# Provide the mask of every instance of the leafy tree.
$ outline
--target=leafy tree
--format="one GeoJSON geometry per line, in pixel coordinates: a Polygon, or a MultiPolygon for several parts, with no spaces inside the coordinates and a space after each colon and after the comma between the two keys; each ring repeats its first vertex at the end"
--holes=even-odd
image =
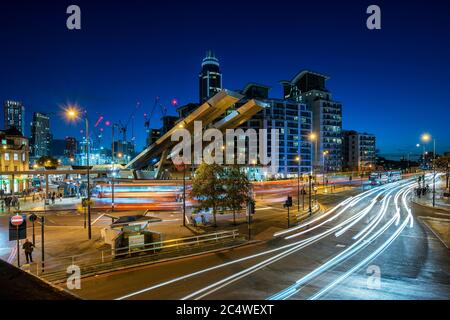
{"type": "Polygon", "coordinates": [[[233,166],[226,171],[225,188],[226,196],[224,200],[226,207],[233,211],[233,222],[236,226],[236,212],[242,210],[243,206],[251,199],[249,196],[252,187],[250,182],[246,174],[237,166],[233,166]]]}
{"type": "Polygon", "coordinates": [[[437,157],[436,162],[436,168],[437,170],[441,170],[447,172],[448,170],[448,166],[450,162],[450,155],[445,155],[443,156],[437,157]]]}
{"type": "Polygon", "coordinates": [[[58,166],[58,160],[50,156],[42,156],[37,160],[37,164],[40,166],[49,167],[54,167],[58,166]]]}
{"type": "Polygon", "coordinates": [[[197,211],[203,209],[213,209],[214,226],[217,226],[216,218],[216,214],[219,207],[223,206],[225,190],[224,185],[224,171],[222,167],[216,164],[211,164],[202,163],[198,168],[192,182],[192,196],[196,198],[198,201],[197,211]]]}

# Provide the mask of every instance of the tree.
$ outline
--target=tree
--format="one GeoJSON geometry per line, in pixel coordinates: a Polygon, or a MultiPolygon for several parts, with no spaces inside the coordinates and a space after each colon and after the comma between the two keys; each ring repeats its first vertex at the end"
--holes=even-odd
{"type": "Polygon", "coordinates": [[[243,206],[251,199],[249,195],[252,187],[250,182],[246,174],[237,166],[233,166],[226,171],[225,188],[226,196],[224,200],[226,207],[233,211],[233,224],[236,225],[236,212],[242,210],[243,206]]]}
{"type": "Polygon", "coordinates": [[[448,154],[445,155],[440,157],[439,156],[436,160],[436,170],[440,171],[444,171],[446,175],[446,186],[447,190],[449,187],[449,183],[450,155],[448,154]]]}
{"type": "Polygon", "coordinates": [[[58,166],[58,160],[50,156],[42,156],[37,160],[37,164],[40,166],[47,167],[54,167],[58,166]]]}
{"type": "Polygon", "coordinates": [[[216,164],[211,164],[202,163],[197,169],[192,182],[192,196],[196,198],[198,202],[197,211],[204,209],[213,209],[214,226],[217,227],[216,214],[219,207],[223,206],[225,190],[224,185],[224,171],[222,167],[216,164]]]}

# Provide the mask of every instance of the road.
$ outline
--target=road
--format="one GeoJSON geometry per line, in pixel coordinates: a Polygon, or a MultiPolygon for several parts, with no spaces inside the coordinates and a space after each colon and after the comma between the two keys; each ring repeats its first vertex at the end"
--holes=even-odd
{"type": "Polygon", "coordinates": [[[365,191],[357,195],[350,195],[339,204],[295,227],[278,231],[270,241],[232,250],[117,272],[82,280],[82,289],[75,293],[82,297],[92,299],[450,299],[450,253],[444,246],[415,216],[425,214],[422,208],[411,207],[409,200],[412,191],[415,186],[413,180],[404,180],[365,191]]]}

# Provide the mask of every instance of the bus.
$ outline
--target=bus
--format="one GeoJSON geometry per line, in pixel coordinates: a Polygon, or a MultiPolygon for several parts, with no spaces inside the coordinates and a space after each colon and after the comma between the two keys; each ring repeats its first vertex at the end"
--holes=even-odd
{"type": "Polygon", "coordinates": [[[388,183],[395,182],[401,180],[402,176],[400,171],[389,171],[385,172],[374,172],[370,174],[369,180],[372,186],[373,185],[380,185],[388,183]]]}

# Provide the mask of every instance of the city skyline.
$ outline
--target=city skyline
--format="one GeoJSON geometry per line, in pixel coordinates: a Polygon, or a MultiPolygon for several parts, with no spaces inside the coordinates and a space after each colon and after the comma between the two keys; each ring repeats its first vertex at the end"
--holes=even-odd
{"type": "Polygon", "coordinates": [[[146,310],[149,315],[164,313],[181,317],[270,316],[301,306],[299,300],[408,300],[450,300],[450,148],[449,119],[450,26],[450,2],[417,0],[301,1],[130,0],[126,1],[64,0],[0,0],[0,99],[3,109],[0,130],[0,300],[103,300],[146,300],[157,308],[146,310]]]}
{"type": "MultiPolygon", "coordinates": [[[[2,4],[2,12],[23,15],[25,23],[19,29],[16,23],[7,17],[2,23],[11,33],[4,38],[16,50],[3,52],[1,62],[3,71],[0,82],[0,100],[22,100],[26,109],[26,136],[30,135],[31,116],[33,112],[58,112],[62,104],[77,103],[90,111],[90,120],[95,122],[100,114],[113,123],[121,119],[117,114],[122,110],[132,110],[138,101],[142,104],[134,122],[136,135],[137,151],[144,146],[146,137],[143,114],[151,110],[157,95],[171,114],[177,114],[170,102],[175,97],[180,105],[198,101],[198,75],[205,52],[211,48],[220,60],[224,89],[237,90],[250,81],[272,86],[271,97],[282,97],[282,89],[278,81],[291,77],[304,68],[330,75],[329,88],[334,94],[335,99],[343,104],[343,128],[376,134],[379,153],[396,159],[409,153],[420,154],[415,146],[419,133],[429,131],[438,139],[437,150],[441,153],[450,149],[450,138],[446,132],[446,121],[450,115],[445,103],[450,97],[445,88],[444,75],[436,72],[437,68],[446,68],[447,59],[433,59],[450,53],[448,44],[431,42],[427,49],[413,46],[418,39],[427,44],[427,31],[444,34],[449,30],[440,13],[433,12],[434,20],[423,26],[412,18],[431,13],[422,2],[411,4],[406,11],[401,5],[383,3],[383,29],[371,33],[365,26],[365,4],[338,6],[332,3],[317,5],[306,3],[292,7],[292,13],[285,13],[288,3],[282,2],[277,6],[264,9],[254,7],[252,2],[223,8],[220,22],[212,31],[200,24],[201,4],[178,5],[187,10],[173,10],[159,2],[151,6],[138,0],[127,14],[120,13],[120,4],[110,4],[106,10],[99,4],[79,3],[83,12],[83,29],[72,33],[64,27],[66,2],[57,5],[35,4],[36,15],[2,4]],[[243,11],[256,12],[262,17],[273,17],[273,23],[256,28],[248,25],[239,16],[231,28],[221,24],[224,17],[238,7],[243,11]],[[252,42],[239,35],[250,33],[254,42],[262,43],[265,50],[253,50],[252,42]],[[306,30],[304,35],[297,36],[301,41],[285,44],[289,38],[294,39],[300,30],[306,30]],[[429,105],[443,117],[435,117],[429,111],[429,105]],[[316,30],[313,26],[319,20],[322,26],[316,30]],[[13,55],[14,63],[6,63],[13,55]],[[315,29],[315,33],[308,34],[307,30],[315,29]],[[348,34],[346,38],[339,37],[344,33],[348,34]],[[400,22],[407,19],[407,26],[400,22]],[[410,70],[413,64],[417,70],[410,70]],[[425,61],[418,64],[412,61],[425,61]]],[[[62,138],[69,135],[81,140],[80,125],[67,125],[54,114],[51,125],[54,138],[62,138]]],[[[155,128],[160,127],[159,112],[150,120],[155,128]]],[[[104,135],[104,141],[109,144],[110,136],[107,131],[104,135]]]]}

